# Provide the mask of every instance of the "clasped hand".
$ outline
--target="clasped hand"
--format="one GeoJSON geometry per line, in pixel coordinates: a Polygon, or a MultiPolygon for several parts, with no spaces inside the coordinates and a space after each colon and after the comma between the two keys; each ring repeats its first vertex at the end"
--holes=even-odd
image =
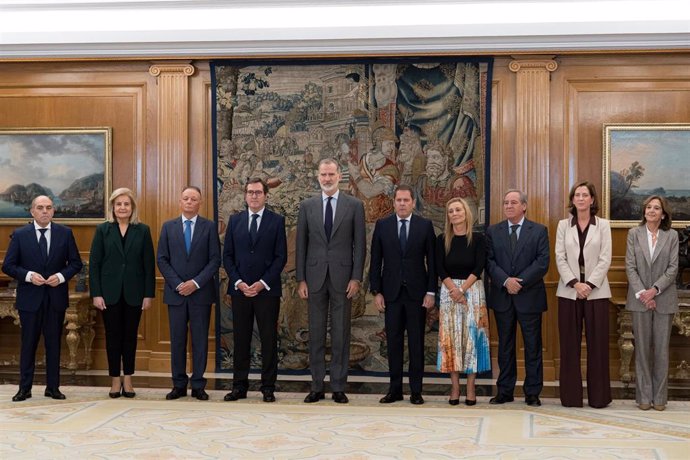
{"type": "Polygon", "coordinates": [[[509,277],[505,282],[505,286],[509,294],[514,295],[518,293],[522,288],[521,282],[523,281],[522,279],[513,277],[509,277]]]}

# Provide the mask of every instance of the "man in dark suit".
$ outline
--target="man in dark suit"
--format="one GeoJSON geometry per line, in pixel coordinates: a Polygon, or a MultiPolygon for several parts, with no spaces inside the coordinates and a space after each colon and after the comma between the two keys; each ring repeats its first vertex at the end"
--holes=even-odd
{"type": "Polygon", "coordinates": [[[32,397],[31,392],[35,366],[35,355],[41,334],[43,334],[46,356],[46,383],[45,396],[55,399],[65,399],[65,395],[59,391],[60,377],[59,368],[61,341],[65,312],[69,305],[68,282],[83,266],[72,231],[67,227],[52,222],[54,211],[52,200],[46,196],[37,196],[32,202],[30,211],[35,221],[16,230],[13,234],[2,267],[3,272],[17,280],[16,307],[19,313],[21,325],[20,380],[19,390],[11,400],[18,402],[32,397]]]}
{"type": "Polygon", "coordinates": [[[191,186],[184,189],[180,201],[182,216],[163,223],[159,241],[157,259],[159,269],[165,280],[164,301],[168,306],[171,348],[171,364],[173,388],[166,396],[167,400],[177,399],[187,395],[188,376],[186,372],[186,354],[188,329],[191,335],[192,345],[192,374],[191,378],[192,396],[200,400],[208,400],[208,395],[205,391],[206,380],[203,376],[207,364],[208,348],[208,333],[210,321],[211,306],[217,299],[217,287],[216,276],[220,263],[220,245],[216,224],[198,215],[202,200],[201,190],[197,187],[191,186]]]}
{"type": "Polygon", "coordinates": [[[526,375],[523,388],[526,403],[531,406],[541,406],[539,397],[543,384],[542,339],[541,334],[542,314],[547,308],[546,293],[543,278],[548,271],[549,261],[549,241],[546,227],[526,219],[527,199],[525,192],[511,189],[504,196],[503,207],[506,220],[487,228],[487,267],[491,282],[488,306],[494,310],[499,338],[498,354],[499,376],[497,382],[497,395],[490,400],[490,404],[501,404],[514,401],[513,393],[517,377],[516,348],[516,323],[520,324],[524,343],[526,375]]]}
{"type": "Polygon", "coordinates": [[[340,165],[331,158],[319,161],[318,178],[321,189],[320,195],[304,200],[300,205],[297,226],[296,257],[296,277],[299,297],[308,300],[309,322],[309,352],[312,381],[311,390],[304,401],[309,404],[325,398],[324,389],[327,321],[330,313],[330,330],[332,349],[330,368],[330,379],[333,400],[338,403],[350,402],[345,393],[349,361],[351,314],[351,299],[358,293],[363,274],[366,246],[366,234],[363,203],[359,200],[338,190],[341,174],[340,165]]]}
{"type": "Polygon", "coordinates": [[[372,240],[370,266],[370,290],[375,297],[374,301],[378,310],[385,313],[385,322],[390,378],[389,392],[381,399],[380,403],[392,403],[403,399],[403,363],[405,330],[408,336],[410,398],[411,404],[423,404],[422,385],[424,366],[424,332],[426,320],[426,310],[434,307],[437,283],[434,261],[435,236],[432,221],[412,214],[415,204],[412,187],[400,184],[394,194],[395,213],[376,222],[372,240]]]}
{"type": "Polygon", "coordinates": [[[277,377],[277,325],[282,292],[281,273],[287,261],[287,248],[284,217],[273,212],[265,207],[269,190],[267,185],[261,178],[252,178],[245,184],[245,198],[248,209],[231,217],[226,231],[223,254],[223,263],[229,278],[228,293],[232,299],[234,347],[233,390],[223,398],[228,402],[246,398],[248,386],[248,376],[250,365],[250,351],[255,316],[259,332],[262,358],[261,390],[264,402],[275,402],[275,384],[277,377]]]}

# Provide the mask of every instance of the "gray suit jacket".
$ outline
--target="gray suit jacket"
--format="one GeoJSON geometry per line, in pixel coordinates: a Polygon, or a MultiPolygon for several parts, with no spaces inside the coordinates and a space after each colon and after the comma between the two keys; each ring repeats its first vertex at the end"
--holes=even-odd
{"type": "Polygon", "coordinates": [[[660,313],[670,314],[678,311],[678,298],[675,280],[677,274],[679,245],[678,234],[675,230],[659,231],[657,243],[653,259],[650,255],[648,243],[646,225],[640,225],[629,230],[627,237],[626,260],[626,271],[628,279],[628,289],[626,309],[633,311],[645,311],[647,307],[635,297],[635,293],[655,286],[659,288],[660,294],[655,298],[656,304],[656,310],[660,313]]]}
{"type": "Polygon", "coordinates": [[[306,199],[300,204],[297,228],[296,253],[296,278],[298,282],[306,281],[309,291],[314,292],[321,289],[328,273],[333,284],[337,289],[345,291],[350,280],[362,280],[366,248],[366,236],[364,207],[360,200],[341,191],[338,196],[330,242],[327,240],[324,229],[323,205],[320,191],[317,196],[306,199]]]}

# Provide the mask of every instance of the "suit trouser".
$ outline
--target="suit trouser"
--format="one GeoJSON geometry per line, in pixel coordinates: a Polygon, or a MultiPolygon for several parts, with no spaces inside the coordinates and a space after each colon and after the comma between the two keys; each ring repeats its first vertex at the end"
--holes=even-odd
{"type": "Polygon", "coordinates": [[[310,367],[312,379],[312,391],[323,392],[326,369],[325,357],[326,353],[326,341],[329,313],[330,313],[331,358],[330,367],[330,375],[331,391],[336,392],[345,391],[349,362],[351,327],[351,300],[347,298],[345,290],[339,290],[334,287],[328,273],[321,290],[308,292],[309,328],[309,349],[310,367]]]}
{"type": "Polygon", "coordinates": [[[581,349],[583,321],[584,325],[587,351],[587,389],[588,403],[591,407],[600,408],[607,406],[612,400],[611,395],[609,368],[609,299],[596,299],[592,300],[580,299],[573,300],[558,297],[558,316],[560,351],[560,373],[559,377],[560,399],[563,406],[570,407],[583,407],[583,393],[581,369],[581,349]]]}
{"type": "Polygon", "coordinates": [[[138,333],[142,311],[141,306],[129,306],[122,296],[117,304],[110,305],[102,312],[106,338],[106,347],[109,371],[109,377],[118,377],[122,367],[123,375],[134,375],[138,333]]]}
{"type": "Polygon", "coordinates": [[[233,371],[233,387],[246,391],[248,387],[248,377],[251,358],[250,354],[254,323],[255,317],[259,332],[262,360],[261,391],[274,390],[277,377],[277,325],[280,307],[280,297],[259,296],[255,297],[232,296],[234,360],[233,371]]]}
{"type": "Polygon", "coordinates": [[[426,309],[422,306],[423,298],[412,298],[408,293],[406,288],[402,288],[397,298],[391,302],[386,301],[385,320],[385,325],[390,377],[390,385],[389,392],[395,395],[402,395],[403,387],[404,336],[407,329],[409,358],[409,376],[410,392],[421,394],[424,368],[424,337],[426,318],[426,309]]]}
{"type": "Polygon", "coordinates": [[[48,293],[46,289],[39,309],[35,312],[19,310],[21,325],[20,377],[20,388],[28,390],[32,388],[34,376],[36,353],[41,334],[43,334],[46,360],[46,388],[58,388],[60,384],[60,373],[59,369],[61,346],[61,340],[65,315],[65,310],[59,311],[51,307],[48,293]]]}
{"type": "Polygon", "coordinates": [[[633,332],[635,338],[636,400],[637,404],[648,404],[663,405],[667,404],[668,388],[669,345],[674,314],[666,314],[651,310],[641,312],[632,310],[633,332]]]}
{"type": "Polygon", "coordinates": [[[497,380],[497,388],[498,394],[512,397],[517,378],[516,345],[516,331],[517,323],[520,324],[524,345],[524,358],[526,374],[523,387],[525,396],[538,396],[543,387],[542,337],[541,333],[542,313],[521,313],[516,311],[515,306],[511,304],[510,308],[505,311],[494,311],[496,320],[499,339],[498,354],[499,376],[497,380]]]}
{"type": "Polygon", "coordinates": [[[174,387],[185,389],[190,381],[192,389],[204,389],[206,385],[206,380],[203,376],[207,365],[208,347],[208,334],[210,321],[211,305],[196,305],[186,300],[181,305],[168,305],[171,348],[171,364],[172,378],[174,387]],[[192,344],[192,375],[190,380],[186,372],[186,358],[188,329],[191,336],[192,344]]]}

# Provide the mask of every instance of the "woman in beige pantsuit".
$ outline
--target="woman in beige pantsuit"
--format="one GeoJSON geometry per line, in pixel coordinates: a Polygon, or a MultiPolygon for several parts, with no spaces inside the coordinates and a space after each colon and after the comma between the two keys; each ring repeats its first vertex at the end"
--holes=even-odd
{"type": "Polygon", "coordinates": [[[678,267],[678,256],[679,242],[677,232],[671,228],[671,211],[666,200],[660,196],[651,196],[642,204],[643,217],[639,226],[630,229],[627,236],[626,269],[629,284],[626,307],[632,314],[635,343],[636,378],[636,400],[640,410],[664,410],[667,403],[669,355],[669,346],[673,315],[678,311],[678,297],[675,283],[678,267]]]}

